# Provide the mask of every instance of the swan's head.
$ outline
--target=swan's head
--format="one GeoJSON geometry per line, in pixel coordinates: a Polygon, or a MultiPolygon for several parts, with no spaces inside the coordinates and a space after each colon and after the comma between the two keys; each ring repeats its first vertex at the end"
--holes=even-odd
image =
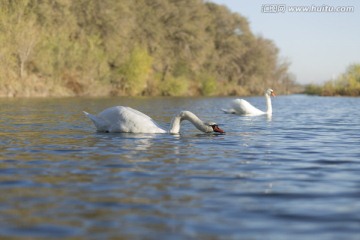
{"type": "Polygon", "coordinates": [[[178,115],[174,117],[170,131],[172,133],[179,133],[180,128],[180,124],[183,120],[187,120],[191,122],[197,129],[203,132],[208,133],[218,132],[219,133],[226,133],[220,128],[219,128],[217,124],[213,122],[204,122],[197,117],[196,115],[191,112],[187,111],[183,111],[178,114],[178,115]]]}
{"type": "Polygon", "coordinates": [[[275,91],[271,89],[267,89],[267,92],[266,90],[265,95],[270,96],[276,97],[274,96],[276,96],[274,92],[275,91]]]}
{"type": "Polygon", "coordinates": [[[207,126],[207,131],[205,132],[212,132],[225,133],[225,131],[221,129],[218,125],[219,124],[217,124],[213,122],[208,122],[204,124],[207,126]]]}

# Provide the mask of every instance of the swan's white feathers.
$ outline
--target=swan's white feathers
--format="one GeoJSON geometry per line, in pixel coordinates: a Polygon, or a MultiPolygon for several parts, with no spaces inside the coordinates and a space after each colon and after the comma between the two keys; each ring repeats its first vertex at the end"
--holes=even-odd
{"type": "Polygon", "coordinates": [[[148,116],[136,110],[129,107],[118,106],[106,109],[97,115],[96,118],[88,116],[94,123],[98,131],[107,132],[113,132],[136,133],[162,133],[167,132],[162,129],[148,116]]]}
{"type": "Polygon", "coordinates": [[[92,121],[97,129],[97,131],[107,131],[108,129],[108,127],[109,123],[105,120],[97,116],[91,114],[84,111],[83,112],[91,121],[92,119],[92,121]]]}
{"type": "Polygon", "coordinates": [[[275,96],[274,91],[271,89],[267,89],[265,92],[265,96],[266,100],[267,110],[266,112],[262,111],[255,107],[247,101],[243,99],[236,99],[231,102],[231,108],[229,109],[221,109],[226,113],[237,114],[242,115],[253,116],[266,114],[271,115],[272,113],[271,97],[269,96],[275,96]]]}
{"type": "Polygon", "coordinates": [[[232,101],[232,107],[237,114],[246,115],[260,115],[265,113],[252,105],[247,101],[243,99],[236,99],[232,101]]]}

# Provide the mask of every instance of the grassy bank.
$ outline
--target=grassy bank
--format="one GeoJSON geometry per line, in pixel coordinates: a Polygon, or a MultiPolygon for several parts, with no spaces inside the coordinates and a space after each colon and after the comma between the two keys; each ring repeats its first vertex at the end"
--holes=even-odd
{"type": "Polygon", "coordinates": [[[360,64],[353,64],[348,67],[345,73],[341,74],[337,79],[325,82],[323,85],[308,85],[305,89],[305,93],[313,95],[330,96],[360,96],[360,64]]]}

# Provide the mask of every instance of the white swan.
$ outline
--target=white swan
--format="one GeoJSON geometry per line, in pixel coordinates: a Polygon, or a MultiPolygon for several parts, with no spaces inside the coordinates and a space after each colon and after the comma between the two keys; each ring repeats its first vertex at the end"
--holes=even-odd
{"type": "Polygon", "coordinates": [[[269,96],[275,96],[275,92],[271,89],[267,89],[265,93],[266,102],[267,106],[267,111],[265,112],[258,109],[245,100],[243,99],[237,99],[233,100],[231,105],[232,109],[223,109],[224,112],[227,113],[235,114],[252,116],[259,115],[267,114],[270,115],[272,114],[272,110],[271,97],[269,96]]]}
{"type": "Polygon", "coordinates": [[[169,131],[167,131],[158,126],[156,122],[154,121],[148,116],[136,110],[129,107],[119,106],[107,108],[96,116],[88,113],[84,111],[84,114],[96,125],[97,131],[104,132],[111,132],[134,133],[170,133],[175,134],[179,133],[180,129],[180,125],[183,120],[187,120],[191,122],[196,128],[205,133],[214,132],[224,133],[224,131],[218,127],[217,123],[209,122],[204,122],[191,112],[187,111],[183,111],[174,117],[169,131]]]}

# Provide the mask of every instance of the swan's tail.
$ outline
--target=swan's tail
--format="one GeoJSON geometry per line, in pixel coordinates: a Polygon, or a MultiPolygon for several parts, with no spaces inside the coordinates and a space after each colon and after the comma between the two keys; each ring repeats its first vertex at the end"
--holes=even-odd
{"type": "Polygon", "coordinates": [[[235,114],[236,113],[234,109],[221,109],[224,113],[229,114],[235,114]]]}
{"type": "Polygon", "coordinates": [[[86,116],[91,120],[92,120],[92,121],[97,129],[97,131],[107,131],[108,126],[107,122],[103,119],[101,118],[86,112],[87,111],[83,111],[83,112],[85,115],[86,116]]]}

